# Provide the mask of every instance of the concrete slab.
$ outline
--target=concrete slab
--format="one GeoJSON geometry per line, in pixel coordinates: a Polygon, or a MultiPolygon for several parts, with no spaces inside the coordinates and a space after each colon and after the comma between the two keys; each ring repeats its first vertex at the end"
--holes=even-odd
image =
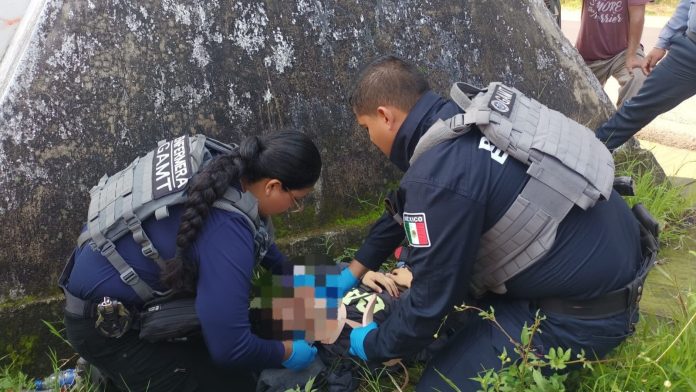
{"type": "Polygon", "coordinates": [[[638,138],[642,148],[651,151],[664,170],[666,175],[670,177],[677,177],[691,179],[696,179],[696,151],[672,147],[638,138]]]}

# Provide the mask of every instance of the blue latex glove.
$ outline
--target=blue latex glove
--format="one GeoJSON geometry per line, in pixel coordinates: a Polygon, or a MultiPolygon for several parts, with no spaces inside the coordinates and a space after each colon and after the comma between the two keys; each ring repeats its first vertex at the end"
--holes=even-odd
{"type": "Polygon", "coordinates": [[[338,279],[338,284],[337,288],[338,292],[338,299],[343,298],[346,292],[356,286],[359,280],[351,273],[350,269],[346,267],[341,272],[338,279]]]}
{"type": "Polygon", "coordinates": [[[317,353],[317,349],[305,341],[303,340],[293,341],[292,352],[289,358],[282,363],[283,367],[296,371],[302,370],[311,364],[314,360],[317,353]]]}
{"type": "Polygon", "coordinates": [[[377,324],[375,322],[371,322],[371,323],[363,327],[355,328],[351,331],[350,338],[350,346],[349,353],[362,359],[367,361],[367,356],[364,350],[364,341],[368,333],[378,328],[377,324]]]}

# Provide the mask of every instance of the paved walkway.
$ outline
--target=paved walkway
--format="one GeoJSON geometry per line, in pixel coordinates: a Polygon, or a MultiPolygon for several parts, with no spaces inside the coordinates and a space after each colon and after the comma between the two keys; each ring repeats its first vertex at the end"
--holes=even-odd
{"type": "Polygon", "coordinates": [[[678,177],[696,179],[696,153],[695,151],[668,146],[653,142],[639,139],[641,147],[652,152],[668,176],[673,177],[678,177]]]}

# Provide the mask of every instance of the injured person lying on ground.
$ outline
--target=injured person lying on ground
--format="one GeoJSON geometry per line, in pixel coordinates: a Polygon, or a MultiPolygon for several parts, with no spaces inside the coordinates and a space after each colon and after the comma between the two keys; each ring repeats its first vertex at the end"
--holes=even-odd
{"type": "MultiPolygon", "coordinates": [[[[442,333],[440,337],[413,358],[402,358],[402,362],[395,359],[385,364],[377,363],[358,364],[349,354],[350,344],[350,334],[352,329],[374,321],[378,323],[384,321],[400,301],[408,300],[409,290],[413,276],[411,269],[401,260],[394,269],[388,272],[367,272],[363,278],[361,285],[347,292],[337,305],[334,324],[331,315],[327,315],[326,330],[321,333],[315,331],[311,335],[320,339],[316,342],[319,352],[319,359],[305,371],[293,372],[286,369],[266,369],[260,375],[257,391],[284,391],[298,385],[302,388],[310,378],[314,377],[313,388],[331,391],[355,391],[360,383],[361,373],[372,371],[378,372],[387,365],[387,371],[398,373],[402,383],[408,382],[403,364],[418,361],[427,361],[433,351],[442,346],[448,334],[442,333]]],[[[304,322],[294,319],[293,326],[300,325],[304,322]]],[[[317,325],[315,321],[309,322],[304,321],[305,325],[317,325]]],[[[281,314],[282,310],[276,309],[272,313],[281,314]]],[[[301,295],[309,295],[307,291],[300,291],[301,295]]],[[[322,281],[318,276],[316,281],[322,281]]]]}

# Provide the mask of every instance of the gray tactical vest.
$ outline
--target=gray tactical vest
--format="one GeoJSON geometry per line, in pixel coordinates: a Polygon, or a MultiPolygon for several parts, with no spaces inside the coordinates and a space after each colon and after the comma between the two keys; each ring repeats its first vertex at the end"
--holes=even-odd
{"type": "Polygon", "coordinates": [[[410,162],[415,162],[422,153],[439,143],[463,135],[475,124],[493,145],[528,166],[529,181],[502,218],[483,234],[472,277],[472,287],[474,295],[481,295],[487,291],[502,294],[506,292],[505,282],[526,269],[544,256],[553,245],[558,226],[575,204],[585,210],[595,205],[600,198],[608,199],[611,195],[614,175],[614,163],[610,153],[588,128],[526,96],[516,89],[494,81],[483,91],[462,82],[454,84],[450,92],[451,97],[465,112],[445,121],[439,120],[423,135],[416,147],[410,162]]]}
{"type": "MultiPolygon", "coordinates": [[[[78,237],[78,247],[89,241],[90,245],[108,259],[118,271],[123,282],[131,286],[141,299],[146,302],[161,293],[155,291],[133,270],[116,250],[114,242],[129,232],[142,248],[142,253],[163,268],[164,261],[142,227],[142,221],[154,216],[158,221],[169,216],[169,207],[184,203],[187,197],[186,192],[189,179],[196,173],[216,154],[230,153],[236,146],[227,145],[201,135],[183,136],[169,141],[160,141],[157,148],[144,156],[136,158],[127,168],[111,176],[104,175],[90,191],[90,203],[86,230],[78,237]]],[[[240,213],[246,220],[254,235],[255,249],[257,260],[263,258],[272,240],[272,228],[269,220],[259,218],[257,200],[250,194],[230,187],[221,199],[216,201],[213,206],[221,209],[240,213]]]]}

